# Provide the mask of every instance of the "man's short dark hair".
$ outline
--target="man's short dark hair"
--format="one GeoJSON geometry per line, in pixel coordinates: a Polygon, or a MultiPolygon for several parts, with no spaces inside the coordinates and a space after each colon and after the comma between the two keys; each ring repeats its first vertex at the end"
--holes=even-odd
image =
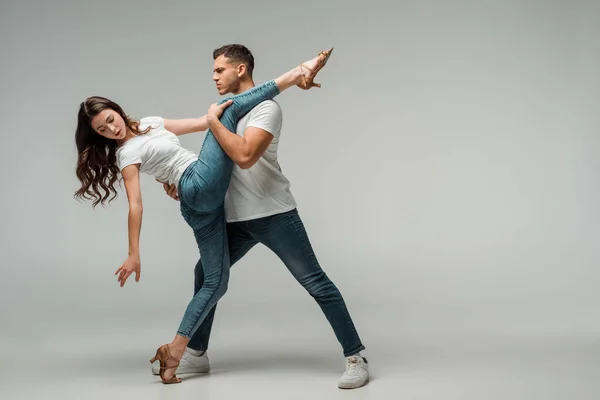
{"type": "Polygon", "coordinates": [[[249,76],[252,77],[254,66],[254,58],[250,50],[246,47],[240,44],[230,44],[221,47],[213,51],[213,59],[215,59],[222,55],[230,60],[231,63],[241,64],[241,63],[245,64],[249,76]]]}

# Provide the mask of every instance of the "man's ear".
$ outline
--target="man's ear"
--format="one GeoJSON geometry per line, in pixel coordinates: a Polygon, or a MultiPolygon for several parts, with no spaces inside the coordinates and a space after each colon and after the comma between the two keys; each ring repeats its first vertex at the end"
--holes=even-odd
{"type": "Polygon", "coordinates": [[[237,73],[239,78],[240,77],[246,73],[247,73],[247,68],[245,64],[241,63],[236,67],[237,69],[237,73]]]}

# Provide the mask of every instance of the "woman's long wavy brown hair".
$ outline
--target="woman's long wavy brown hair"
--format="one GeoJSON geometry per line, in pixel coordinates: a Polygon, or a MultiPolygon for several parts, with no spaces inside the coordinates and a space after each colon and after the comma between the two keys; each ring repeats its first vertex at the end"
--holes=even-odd
{"type": "Polygon", "coordinates": [[[80,199],[93,200],[93,208],[100,204],[109,203],[117,197],[117,192],[115,186],[119,178],[119,171],[116,159],[117,144],[115,140],[106,138],[95,132],[91,125],[91,119],[106,109],[112,109],[122,117],[128,129],[137,134],[145,134],[150,128],[140,132],[139,127],[139,122],[130,118],[118,104],[106,98],[98,96],[88,98],[81,103],[78,115],[78,120],[75,137],[78,155],[76,174],[82,185],[80,189],[75,192],[75,198],[80,199]]]}

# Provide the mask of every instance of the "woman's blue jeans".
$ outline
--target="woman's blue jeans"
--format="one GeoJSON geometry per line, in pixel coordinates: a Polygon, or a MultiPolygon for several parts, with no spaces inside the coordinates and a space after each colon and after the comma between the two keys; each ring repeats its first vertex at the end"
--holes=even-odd
{"type": "MultiPolygon", "coordinates": [[[[186,337],[191,337],[221,297],[225,294],[228,285],[230,264],[224,207],[224,198],[229,186],[233,166],[233,162],[223,150],[209,129],[206,136],[198,158],[185,171],[179,181],[178,191],[182,216],[193,230],[200,254],[205,279],[202,287],[190,301],[178,329],[177,334],[186,337]]],[[[260,103],[273,98],[281,92],[273,80],[238,95],[222,100],[221,104],[231,98],[234,103],[225,109],[220,119],[221,123],[230,131],[235,132],[239,119],[260,103]]]]}

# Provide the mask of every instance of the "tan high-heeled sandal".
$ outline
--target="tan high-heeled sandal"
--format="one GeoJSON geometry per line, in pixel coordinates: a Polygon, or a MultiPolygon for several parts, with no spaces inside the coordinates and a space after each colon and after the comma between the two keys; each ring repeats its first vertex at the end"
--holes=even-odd
{"type": "Polygon", "coordinates": [[[318,55],[317,66],[313,69],[310,68],[303,64],[299,65],[302,73],[302,82],[296,85],[302,89],[307,90],[313,87],[321,88],[321,84],[314,82],[314,79],[317,74],[326,64],[333,51],[333,48],[325,51],[321,51],[318,55]],[[307,78],[304,74],[303,67],[311,72],[307,78]]]}
{"type": "Polygon", "coordinates": [[[166,381],[164,377],[164,372],[169,369],[177,368],[179,365],[178,361],[176,365],[168,367],[166,365],[166,361],[172,359],[169,348],[167,344],[161,346],[157,349],[156,354],[150,361],[151,364],[158,360],[160,363],[160,370],[159,374],[163,384],[169,384],[180,383],[182,380],[175,375],[166,381]]]}

